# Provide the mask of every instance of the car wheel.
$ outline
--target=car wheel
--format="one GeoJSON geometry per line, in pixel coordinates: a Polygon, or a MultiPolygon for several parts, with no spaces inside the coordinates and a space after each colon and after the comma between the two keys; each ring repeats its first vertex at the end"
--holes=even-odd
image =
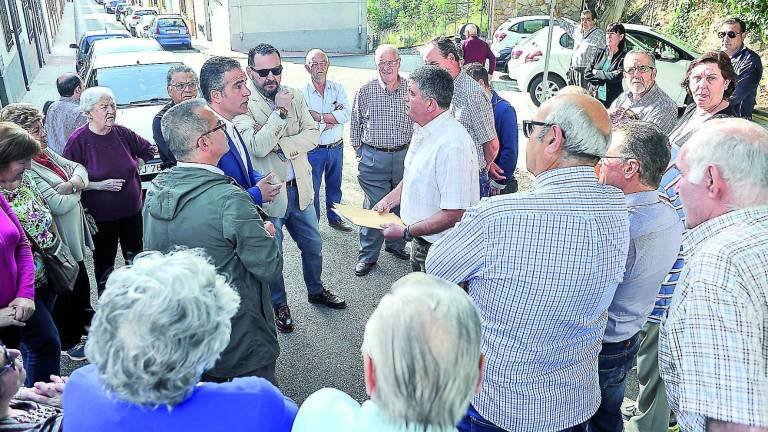
{"type": "MultiPolygon", "coordinates": [[[[532,101],[536,106],[540,106],[543,101],[542,99],[544,91],[543,80],[543,74],[539,74],[530,83],[528,91],[532,101]]],[[[559,90],[566,86],[565,81],[560,77],[554,73],[550,73],[549,77],[549,89],[550,95],[554,95],[559,90]]]]}

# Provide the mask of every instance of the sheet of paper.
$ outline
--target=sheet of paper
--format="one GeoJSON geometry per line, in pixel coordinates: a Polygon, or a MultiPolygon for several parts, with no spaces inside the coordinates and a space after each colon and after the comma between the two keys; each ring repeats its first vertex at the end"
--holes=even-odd
{"type": "Polygon", "coordinates": [[[338,204],[334,204],[334,209],[338,215],[350,223],[361,226],[380,229],[381,224],[388,223],[393,223],[402,226],[406,226],[396,214],[392,213],[379,214],[378,212],[348,205],[338,204]]]}

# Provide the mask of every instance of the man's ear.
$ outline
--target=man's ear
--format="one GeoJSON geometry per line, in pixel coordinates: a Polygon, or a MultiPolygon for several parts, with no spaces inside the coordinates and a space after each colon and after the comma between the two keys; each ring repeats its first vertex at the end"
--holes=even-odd
{"type": "Polygon", "coordinates": [[[365,383],[366,391],[369,397],[373,398],[376,389],[375,376],[375,372],[374,365],[372,359],[367,355],[363,355],[364,365],[364,379],[365,383]]]}
{"type": "Polygon", "coordinates": [[[724,196],[728,194],[729,186],[725,178],[722,174],[720,168],[711,164],[707,166],[705,176],[702,181],[706,182],[709,197],[720,202],[724,196]]]}
{"type": "Polygon", "coordinates": [[[310,65],[305,64],[304,66],[307,72],[311,72],[311,70],[309,66],[310,65]]]}
{"type": "Polygon", "coordinates": [[[624,164],[623,171],[625,179],[629,179],[635,174],[639,174],[640,168],[639,161],[631,158],[628,162],[624,164]]]}
{"type": "Polygon", "coordinates": [[[552,157],[557,158],[563,150],[564,146],[564,136],[562,131],[559,126],[554,125],[549,129],[552,134],[549,138],[544,138],[549,140],[546,145],[545,152],[552,157]]]}

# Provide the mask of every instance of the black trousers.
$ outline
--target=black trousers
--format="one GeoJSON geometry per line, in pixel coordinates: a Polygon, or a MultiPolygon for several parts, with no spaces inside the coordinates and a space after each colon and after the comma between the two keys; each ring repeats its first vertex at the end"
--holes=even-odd
{"type": "MultiPolygon", "coordinates": [[[[279,384],[276,375],[276,362],[272,362],[271,364],[258,368],[255,370],[244,374],[239,377],[243,377],[254,376],[263,378],[271,382],[274,386],[279,388],[279,384]]],[[[238,377],[218,377],[203,373],[200,381],[205,382],[212,382],[216,383],[231,382],[233,379],[238,377]]]]}
{"type": "Polygon", "coordinates": [[[117,250],[118,240],[121,247],[123,257],[126,261],[130,260],[143,249],[142,232],[142,222],[141,211],[132,216],[112,221],[96,221],[98,232],[93,236],[95,277],[97,284],[98,293],[100,296],[105,287],[106,280],[114,267],[117,250]]]}
{"type": "Polygon", "coordinates": [[[62,350],[67,350],[71,348],[80,341],[81,336],[86,335],[89,326],[94,313],[91,304],[91,288],[88,275],[84,261],[78,262],[79,270],[73,291],[69,293],[59,295],[55,304],[52,315],[60,336],[62,350]]]}

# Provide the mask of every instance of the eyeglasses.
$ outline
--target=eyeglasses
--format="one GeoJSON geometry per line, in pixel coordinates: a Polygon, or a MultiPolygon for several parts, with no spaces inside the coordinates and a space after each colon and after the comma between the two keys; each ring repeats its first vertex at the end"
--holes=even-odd
{"type": "MultiPolygon", "coordinates": [[[[535,127],[538,126],[547,127],[551,127],[555,125],[554,123],[548,123],[530,120],[525,120],[522,122],[523,126],[523,132],[525,137],[528,138],[532,135],[535,127]]],[[[565,139],[565,134],[563,130],[563,136],[565,139]]]]}
{"type": "Polygon", "coordinates": [[[656,68],[649,66],[644,65],[635,67],[634,66],[624,70],[624,72],[628,74],[629,75],[633,75],[634,73],[639,71],[641,73],[647,73],[655,69],[656,68]]]}
{"type": "Polygon", "coordinates": [[[721,39],[725,37],[726,35],[731,39],[735,38],[737,35],[744,34],[741,32],[737,33],[737,32],[732,31],[729,31],[725,32],[717,32],[717,36],[721,39]]]}
{"type": "Polygon", "coordinates": [[[384,61],[378,62],[378,66],[381,67],[392,67],[400,62],[400,59],[395,59],[397,60],[384,61]]]}
{"type": "Polygon", "coordinates": [[[189,82],[180,82],[175,84],[171,84],[171,86],[175,88],[178,91],[182,91],[185,89],[193,90],[198,87],[198,82],[196,81],[191,81],[189,82]]]}
{"type": "Polygon", "coordinates": [[[319,67],[317,66],[324,67],[328,65],[328,62],[323,61],[319,62],[315,62],[313,61],[309,63],[310,68],[319,67]]]}
{"type": "Polygon", "coordinates": [[[16,368],[16,364],[15,359],[12,358],[8,349],[4,346],[0,345],[3,351],[3,355],[5,359],[5,363],[0,370],[0,376],[1,376],[10,370],[16,368]]]}
{"type": "Polygon", "coordinates": [[[249,68],[263,78],[267,77],[271,72],[273,76],[280,76],[283,70],[283,66],[279,64],[279,66],[269,69],[256,69],[250,65],[249,68]]]}
{"type": "Polygon", "coordinates": [[[200,135],[200,138],[213,133],[226,127],[226,125],[223,120],[218,120],[217,125],[213,128],[207,131],[200,135]]]}

